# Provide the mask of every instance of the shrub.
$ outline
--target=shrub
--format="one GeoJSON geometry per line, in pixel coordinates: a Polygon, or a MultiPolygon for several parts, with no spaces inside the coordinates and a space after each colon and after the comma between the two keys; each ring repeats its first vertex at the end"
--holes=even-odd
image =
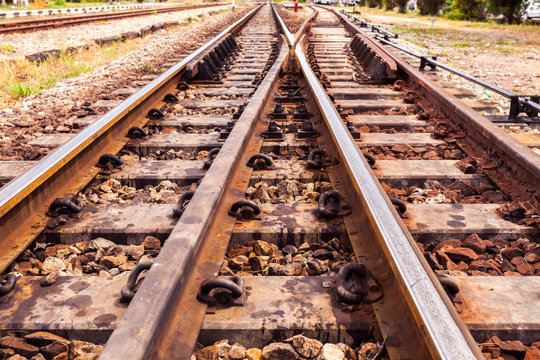
{"type": "Polygon", "coordinates": [[[395,0],[383,0],[383,5],[386,11],[387,10],[392,10],[395,6],[395,0]]]}
{"type": "Polygon", "coordinates": [[[54,3],[57,6],[62,6],[66,4],[66,0],[55,0],[54,3]]]}
{"type": "Polygon", "coordinates": [[[485,10],[486,4],[486,0],[454,0],[449,10],[451,10],[444,16],[447,18],[457,20],[484,20],[486,15],[485,10]]]}
{"type": "Polygon", "coordinates": [[[382,5],[382,0],[367,0],[367,3],[368,7],[373,8],[377,7],[378,6],[382,5]]]}
{"type": "Polygon", "coordinates": [[[398,7],[400,13],[406,13],[407,9],[407,6],[408,0],[395,0],[398,7]]]}
{"type": "Polygon", "coordinates": [[[444,0],[417,0],[417,6],[420,12],[420,15],[437,15],[440,11],[443,6],[447,2],[444,0]]]}

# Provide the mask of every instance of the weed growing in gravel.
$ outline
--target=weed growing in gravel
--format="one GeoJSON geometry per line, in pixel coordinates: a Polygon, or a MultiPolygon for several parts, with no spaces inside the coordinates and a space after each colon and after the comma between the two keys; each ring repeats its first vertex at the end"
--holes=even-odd
{"type": "Polygon", "coordinates": [[[514,40],[498,39],[494,42],[498,45],[518,45],[518,42],[514,40]]]}
{"type": "Polygon", "coordinates": [[[31,95],[35,92],[34,91],[31,85],[25,84],[20,83],[19,81],[15,81],[14,83],[10,83],[9,86],[9,91],[12,95],[13,97],[18,98],[23,98],[31,95]]]}
{"type": "Polygon", "coordinates": [[[148,63],[145,63],[141,65],[136,67],[135,70],[137,72],[149,74],[154,73],[156,70],[152,64],[148,63]]]}
{"type": "Polygon", "coordinates": [[[495,49],[500,52],[504,54],[520,53],[524,53],[525,52],[524,50],[511,48],[506,47],[502,47],[496,46],[495,49]]]}

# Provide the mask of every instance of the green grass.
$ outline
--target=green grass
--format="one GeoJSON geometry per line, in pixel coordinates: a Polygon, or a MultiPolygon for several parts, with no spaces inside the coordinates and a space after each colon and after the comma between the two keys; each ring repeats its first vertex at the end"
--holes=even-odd
{"type": "MultiPolygon", "coordinates": [[[[62,52],[59,57],[51,57],[40,63],[34,63],[20,58],[4,62],[0,68],[0,108],[6,107],[11,103],[55,86],[58,81],[76,77],[92,71],[98,67],[109,63],[115,59],[126,54],[136,48],[142,39],[130,40],[132,41],[114,43],[103,47],[94,46],[87,50],[80,50],[74,53],[62,52]]],[[[146,69],[153,72],[161,71],[148,64],[146,69]]]]}
{"type": "Polygon", "coordinates": [[[401,33],[424,34],[429,34],[431,35],[436,34],[440,34],[442,30],[436,29],[424,29],[418,28],[406,27],[394,26],[392,30],[392,32],[401,33]]]}
{"type": "Polygon", "coordinates": [[[497,39],[495,42],[495,44],[500,45],[518,45],[518,41],[514,40],[497,39]]]}
{"type": "Polygon", "coordinates": [[[29,96],[37,92],[38,91],[35,91],[33,86],[29,84],[20,83],[19,81],[15,80],[14,82],[9,84],[8,86],[9,92],[13,98],[24,98],[29,96]]]}
{"type": "Polygon", "coordinates": [[[504,54],[522,53],[526,52],[524,50],[511,48],[503,47],[496,46],[495,49],[500,52],[504,54]]]}
{"type": "Polygon", "coordinates": [[[38,82],[22,83],[17,80],[15,80],[8,85],[9,92],[13,98],[17,99],[24,98],[39,92],[50,88],[56,84],[59,75],[49,73],[46,78],[42,79],[38,82]]]}
{"type": "Polygon", "coordinates": [[[164,69],[160,67],[158,68],[157,68],[153,65],[149,63],[145,63],[135,68],[135,71],[146,74],[160,74],[164,69]]]}
{"type": "Polygon", "coordinates": [[[72,71],[66,74],[65,77],[68,78],[72,78],[80,76],[82,74],[90,72],[94,69],[92,65],[88,64],[74,64],[72,67],[72,71]]]}
{"type": "Polygon", "coordinates": [[[452,47],[470,47],[471,45],[470,43],[466,42],[460,42],[452,44],[452,47]]]}
{"type": "Polygon", "coordinates": [[[117,49],[113,47],[109,48],[105,48],[104,47],[103,52],[111,56],[114,56],[118,54],[118,49],[117,49]]]}

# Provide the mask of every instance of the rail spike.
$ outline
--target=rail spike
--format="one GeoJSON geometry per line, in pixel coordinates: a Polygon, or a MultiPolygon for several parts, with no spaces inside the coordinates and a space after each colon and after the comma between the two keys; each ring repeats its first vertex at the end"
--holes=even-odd
{"type": "Polygon", "coordinates": [[[243,295],[245,290],[243,277],[239,276],[234,276],[227,279],[223,278],[217,279],[205,280],[201,285],[200,291],[197,295],[198,300],[211,306],[230,306],[243,295]]]}

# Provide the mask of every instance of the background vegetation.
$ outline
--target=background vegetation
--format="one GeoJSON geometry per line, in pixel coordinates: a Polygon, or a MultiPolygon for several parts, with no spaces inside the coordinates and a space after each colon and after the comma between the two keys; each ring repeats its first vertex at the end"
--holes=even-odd
{"type": "MultiPolygon", "coordinates": [[[[420,15],[441,15],[448,19],[457,20],[461,20],[484,21],[489,15],[498,16],[502,15],[499,20],[513,24],[521,22],[523,12],[527,3],[527,0],[417,0],[417,5],[420,15]]],[[[383,7],[387,10],[397,8],[401,14],[407,12],[407,0],[362,0],[360,5],[365,5],[372,8],[383,7]]]]}

